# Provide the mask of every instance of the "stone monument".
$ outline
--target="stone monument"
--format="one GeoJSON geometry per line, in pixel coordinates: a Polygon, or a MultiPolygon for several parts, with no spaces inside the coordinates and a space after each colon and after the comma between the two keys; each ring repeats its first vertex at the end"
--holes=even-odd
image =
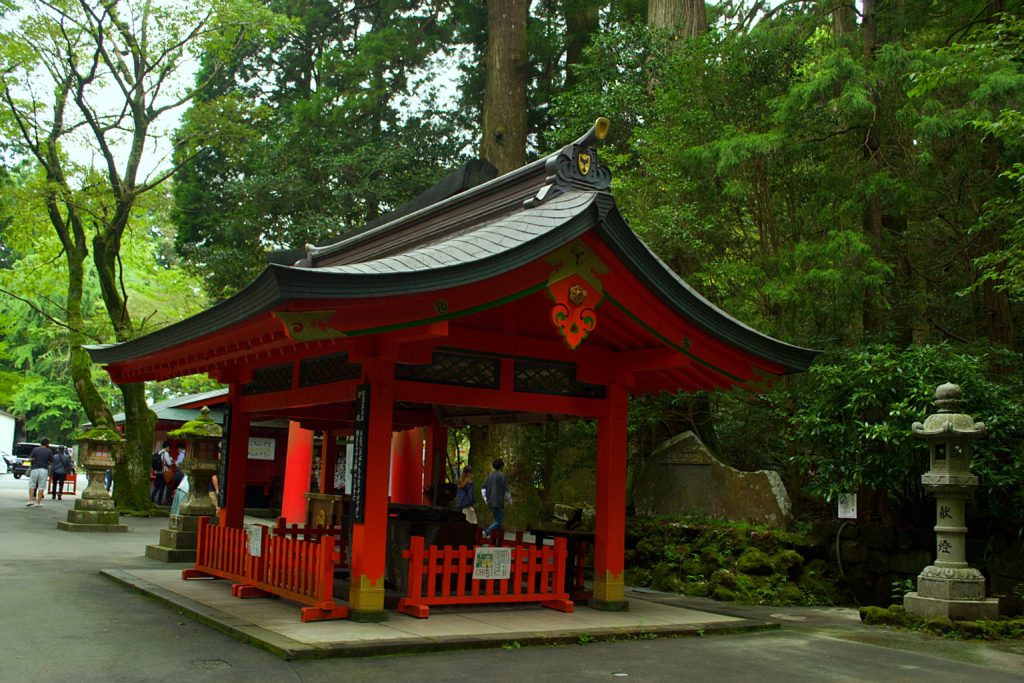
{"type": "Polygon", "coordinates": [[[179,514],[170,516],[168,527],[161,530],[159,544],[147,545],[145,556],[165,562],[195,562],[199,519],[204,516],[211,517],[216,514],[216,508],[209,494],[211,481],[218,470],[217,453],[222,435],[222,428],[209,417],[209,409],[204,406],[196,419],[188,422],[179,429],[168,433],[168,437],[186,441],[186,456],[180,467],[188,478],[189,490],[179,509],[179,514]]]}
{"type": "Polygon", "coordinates": [[[984,437],[986,430],[984,423],[974,421],[970,415],[959,413],[963,404],[960,387],[947,382],[936,389],[935,395],[938,412],[926,417],[924,423],[913,423],[912,430],[915,435],[928,441],[930,448],[930,470],[921,476],[924,487],[936,497],[937,522],[934,528],[936,533],[936,560],[918,575],[918,591],[905,594],[904,605],[907,611],[922,617],[942,616],[961,620],[992,619],[998,616],[998,600],[985,598],[985,579],[978,570],[969,566],[965,559],[965,539],[967,531],[965,519],[965,501],[978,486],[978,478],[969,471],[971,455],[970,439],[984,437]]]}
{"type": "Polygon", "coordinates": [[[59,521],[57,525],[59,529],[69,531],[105,532],[127,532],[127,526],[119,523],[119,514],[103,483],[105,470],[113,468],[124,447],[124,441],[116,431],[108,428],[97,427],[89,430],[77,439],[79,447],[79,465],[86,470],[88,483],[80,498],[75,501],[74,509],[68,511],[66,521],[59,521]]]}
{"type": "Polygon", "coordinates": [[[633,498],[637,513],[642,516],[681,515],[705,515],[726,519],[748,521],[784,529],[791,515],[790,500],[779,474],[769,471],[743,472],[719,462],[692,431],[687,431],[664,442],[648,457],[635,483],[633,498]]]}

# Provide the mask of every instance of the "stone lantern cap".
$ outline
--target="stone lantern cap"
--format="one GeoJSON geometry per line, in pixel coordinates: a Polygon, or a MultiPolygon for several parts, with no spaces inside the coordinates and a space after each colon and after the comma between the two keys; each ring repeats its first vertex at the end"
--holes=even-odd
{"type": "Polygon", "coordinates": [[[198,417],[186,423],[180,428],[176,430],[168,432],[168,436],[175,439],[200,439],[221,438],[223,432],[221,426],[214,421],[209,416],[209,407],[203,406],[198,417]]]}
{"type": "Polygon", "coordinates": [[[927,416],[923,422],[914,422],[911,429],[916,436],[929,440],[964,440],[986,436],[987,428],[983,422],[975,422],[972,416],[956,412],[962,408],[961,390],[958,385],[946,382],[936,389],[935,396],[938,412],[927,416]]]}
{"type": "Polygon", "coordinates": [[[114,444],[122,442],[124,438],[117,431],[107,427],[94,427],[85,432],[75,436],[74,440],[78,442],[85,441],[114,444]]]}

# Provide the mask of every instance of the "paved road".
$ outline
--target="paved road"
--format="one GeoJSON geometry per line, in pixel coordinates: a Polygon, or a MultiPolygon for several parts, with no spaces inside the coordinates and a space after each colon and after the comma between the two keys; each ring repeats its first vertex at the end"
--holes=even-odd
{"type": "MultiPolygon", "coordinates": [[[[337,679],[352,681],[590,681],[630,679],[636,681],[887,681],[1024,681],[1024,643],[990,644],[945,640],[919,634],[893,632],[859,624],[848,610],[756,608],[757,616],[774,615],[786,625],[781,631],[734,635],[492,650],[335,660],[286,662],[190,620],[97,574],[99,568],[154,566],[143,554],[145,544],[155,541],[166,519],[121,519],[131,527],[127,534],[96,535],[61,532],[55,526],[74,502],[50,502],[41,509],[24,507],[27,481],[0,476],[0,683],[55,681],[313,681],[337,679]]],[[[685,598],[665,598],[707,608],[708,603],[685,598]]]]}

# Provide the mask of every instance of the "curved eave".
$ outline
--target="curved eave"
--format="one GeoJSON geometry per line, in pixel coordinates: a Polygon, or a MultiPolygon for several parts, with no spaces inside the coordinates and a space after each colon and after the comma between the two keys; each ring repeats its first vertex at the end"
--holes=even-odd
{"type": "Polygon", "coordinates": [[[711,335],[733,346],[782,366],[787,374],[806,371],[820,352],[786,343],[764,334],[746,325],[713,304],[695,291],[651,251],[636,235],[616,208],[612,208],[597,227],[598,234],[639,280],[675,312],[711,335]]]}
{"type": "Polygon", "coordinates": [[[563,196],[561,209],[555,203],[519,212],[514,220],[543,219],[546,223],[517,243],[512,236],[487,256],[465,253],[464,258],[436,268],[415,268],[412,264],[402,263],[412,255],[400,255],[381,260],[382,268],[368,267],[375,262],[314,269],[272,264],[247,287],[230,298],[194,316],[140,338],[119,344],[90,346],[85,347],[95,362],[107,365],[150,356],[196,339],[222,331],[280,307],[287,302],[307,299],[328,300],[361,299],[436,291],[475,283],[509,272],[534,261],[581,235],[599,222],[598,192],[574,192],[563,196]]]}

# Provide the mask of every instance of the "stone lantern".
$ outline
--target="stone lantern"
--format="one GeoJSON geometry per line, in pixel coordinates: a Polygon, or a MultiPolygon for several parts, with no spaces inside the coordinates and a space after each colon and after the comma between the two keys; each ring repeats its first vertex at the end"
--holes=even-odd
{"type": "Polygon", "coordinates": [[[216,515],[216,508],[209,495],[211,480],[218,470],[217,454],[222,435],[222,427],[209,417],[210,410],[204,406],[196,419],[188,422],[177,430],[168,432],[168,437],[185,442],[186,454],[180,468],[188,476],[189,490],[176,515],[171,515],[168,528],[161,530],[159,545],[147,545],[146,554],[150,558],[170,562],[195,561],[199,517],[216,515]]]}
{"type": "Polygon", "coordinates": [[[998,600],[985,598],[985,580],[981,573],[967,564],[965,557],[965,539],[967,531],[965,519],[965,501],[977,487],[979,478],[970,472],[971,449],[970,440],[986,435],[985,423],[975,422],[971,416],[958,412],[962,407],[960,386],[947,382],[936,389],[935,395],[938,412],[926,417],[924,423],[913,423],[912,430],[915,435],[928,441],[930,449],[930,470],[921,476],[924,488],[936,496],[936,560],[918,575],[918,591],[909,593],[903,598],[906,610],[923,617],[944,616],[953,619],[974,620],[980,618],[995,618],[998,614],[998,600]]]}
{"type": "Polygon", "coordinates": [[[78,438],[78,455],[79,465],[86,470],[88,481],[87,486],[75,503],[74,509],[67,511],[67,521],[58,522],[58,529],[73,531],[126,532],[128,527],[119,523],[119,514],[103,483],[105,471],[114,467],[124,450],[124,441],[116,431],[108,428],[97,427],[89,430],[78,438]]]}

